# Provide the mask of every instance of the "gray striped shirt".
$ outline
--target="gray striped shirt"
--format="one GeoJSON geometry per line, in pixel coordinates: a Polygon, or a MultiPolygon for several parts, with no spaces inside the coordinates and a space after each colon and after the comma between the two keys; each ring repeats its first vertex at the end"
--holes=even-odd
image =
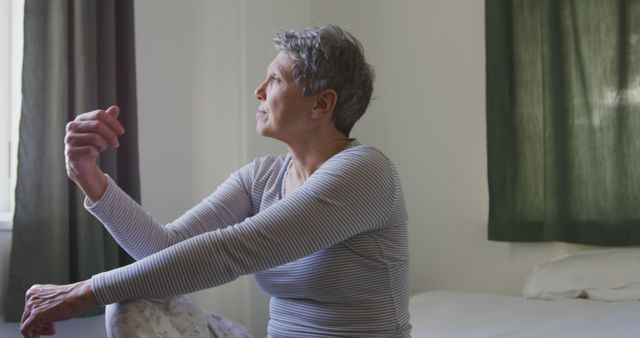
{"type": "Polygon", "coordinates": [[[387,157],[374,147],[358,145],[348,148],[332,157],[310,176],[304,184],[286,197],[282,198],[282,182],[287,165],[291,159],[289,155],[260,157],[234,173],[207,198],[173,222],[164,226],[158,224],[110,179],[102,198],[86,208],[103,222],[108,230],[118,242],[137,262],[130,265],[92,276],[92,285],[96,298],[101,305],[129,299],[162,297],[193,292],[227,283],[242,275],[254,273],[259,285],[271,296],[269,331],[270,337],[408,337],[410,329],[408,312],[409,272],[407,218],[402,191],[397,172],[387,157]]]}

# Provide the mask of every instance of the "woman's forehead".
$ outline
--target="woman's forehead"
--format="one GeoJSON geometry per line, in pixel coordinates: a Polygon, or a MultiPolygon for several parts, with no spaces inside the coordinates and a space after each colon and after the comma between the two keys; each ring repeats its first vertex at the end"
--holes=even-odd
{"type": "Polygon", "coordinates": [[[280,51],[269,65],[268,68],[269,71],[278,71],[279,73],[290,74],[293,67],[294,63],[293,59],[286,53],[282,51],[280,51]]]}

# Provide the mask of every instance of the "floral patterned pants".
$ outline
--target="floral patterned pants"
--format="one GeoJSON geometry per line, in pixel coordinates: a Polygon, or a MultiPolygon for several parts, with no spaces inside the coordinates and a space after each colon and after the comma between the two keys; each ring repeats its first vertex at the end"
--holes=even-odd
{"type": "Polygon", "coordinates": [[[253,338],[248,329],[234,321],[200,310],[185,296],[177,296],[164,299],[144,299],[127,301],[108,305],[105,312],[107,334],[109,338],[153,338],[157,337],[168,338],[200,338],[204,337],[211,338],[253,338]]]}

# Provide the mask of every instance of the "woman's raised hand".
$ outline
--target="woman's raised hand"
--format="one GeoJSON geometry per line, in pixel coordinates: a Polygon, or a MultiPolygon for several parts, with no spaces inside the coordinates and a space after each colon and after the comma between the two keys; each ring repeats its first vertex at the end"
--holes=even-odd
{"type": "Polygon", "coordinates": [[[117,119],[120,112],[119,107],[113,105],[106,110],[96,110],[78,115],[75,119],[67,124],[65,140],[65,160],[68,177],[76,183],[92,201],[98,200],[106,187],[106,177],[97,164],[98,155],[110,147],[115,148],[119,147],[118,137],[124,133],[124,128],[117,119]]]}

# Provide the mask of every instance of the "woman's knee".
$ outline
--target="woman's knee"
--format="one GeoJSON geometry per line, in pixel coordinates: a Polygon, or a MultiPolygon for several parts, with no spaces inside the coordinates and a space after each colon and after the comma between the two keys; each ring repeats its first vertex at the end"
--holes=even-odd
{"type": "Polygon", "coordinates": [[[146,299],[126,301],[107,306],[105,313],[108,338],[134,338],[163,336],[178,337],[252,337],[251,333],[245,327],[226,318],[207,313],[199,309],[185,296],[177,296],[164,299],[146,299]]]}
{"type": "Polygon", "coordinates": [[[109,338],[149,337],[156,337],[156,327],[162,316],[162,308],[166,306],[167,301],[158,299],[140,299],[136,300],[130,300],[112,304],[106,306],[105,311],[105,321],[107,334],[109,338]]]}

